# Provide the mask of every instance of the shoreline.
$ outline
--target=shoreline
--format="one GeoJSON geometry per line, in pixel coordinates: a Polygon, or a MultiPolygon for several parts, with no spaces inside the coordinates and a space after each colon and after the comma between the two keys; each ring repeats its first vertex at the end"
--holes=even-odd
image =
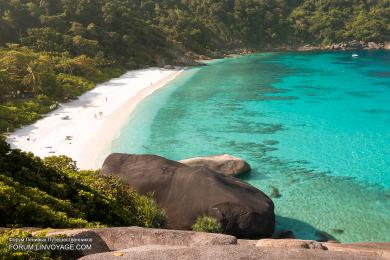
{"type": "Polygon", "coordinates": [[[129,71],[120,77],[98,85],[93,89],[81,95],[78,99],[68,103],[61,104],[59,108],[45,115],[35,123],[21,128],[7,135],[6,141],[14,148],[33,153],[40,158],[57,155],[65,155],[72,158],[80,169],[96,169],[101,168],[97,161],[99,154],[109,147],[111,142],[119,132],[126,120],[140,102],[157,90],[165,86],[183,72],[183,67],[172,69],[153,68],[129,71]]]}
{"type": "Polygon", "coordinates": [[[284,45],[269,47],[252,47],[239,47],[228,50],[223,50],[213,58],[200,55],[202,56],[196,60],[200,61],[205,60],[209,60],[221,58],[229,58],[244,55],[249,55],[258,53],[273,52],[304,52],[327,51],[375,51],[379,50],[388,51],[390,50],[390,42],[368,42],[353,40],[348,42],[333,43],[328,45],[314,45],[310,44],[300,45],[284,45]]]}

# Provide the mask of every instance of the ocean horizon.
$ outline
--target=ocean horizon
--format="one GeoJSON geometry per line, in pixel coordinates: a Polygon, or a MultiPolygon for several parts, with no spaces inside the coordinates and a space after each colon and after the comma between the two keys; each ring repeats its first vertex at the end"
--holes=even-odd
{"type": "Polygon", "coordinates": [[[262,53],[234,58],[211,61],[207,66],[188,69],[176,79],[144,100],[131,115],[118,136],[111,144],[110,152],[145,154],[155,154],[175,160],[193,157],[227,153],[245,159],[254,169],[240,178],[270,195],[277,190],[281,195],[274,198],[277,230],[291,230],[300,239],[320,239],[325,236],[344,242],[375,241],[390,241],[389,229],[390,221],[390,51],[364,51],[346,52],[280,52],[262,53]],[[352,57],[356,53],[360,57],[352,57]]]}

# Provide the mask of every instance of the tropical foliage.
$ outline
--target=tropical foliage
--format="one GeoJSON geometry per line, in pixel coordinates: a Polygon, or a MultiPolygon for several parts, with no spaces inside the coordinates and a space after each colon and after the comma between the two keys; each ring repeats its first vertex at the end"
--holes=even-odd
{"type": "Polygon", "coordinates": [[[91,58],[85,55],[72,56],[67,53],[59,53],[37,52],[25,47],[20,47],[16,45],[10,45],[7,49],[0,50],[0,132],[11,131],[16,127],[27,124],[39,119],[40,115],[48,112],[52,109],[57,107],[58,102],[65,101],[76,98],[84,92],[93,88],[96,83],[118,75],[123,71],[119,69],[112,69],[101,67],[102,61],[97,58],[91,58]]]}
{"type": "Polygon", "coordinates": [[[104,177],[93,171],[79,171],[73,161],[65,156],[57,157],[50,157],[42,160],[29,153],[25,153],[18,150],[13,150],[1,139],[0,146],[0,227],[17,227],[21,226],[66,228],[79,227],[114,226],[127,226],[160,227],[164,225],[165,218],[163,212],[158,209],[152,198],[138,195],[126,185],[119,180],[111,177],[104,177]]]}
{"type": "Polygon", "coordinates": [[[118,75],[126,69],[152,65],[162,65],[170,63],[182,64],[189,60],[182,58],[186,55],[192,58],[194,53],[212,56],[220,52],[238,48],[252,48],[256,49],[286,46],[295,46],[308,43],[321,44],[351,40],[358,40],[384,42],[390,40],[390,1],[386,0],[239,0],[88,0],[0,0],[0,132],[10,131],[17,127],[37,120],[41,115],[56,107],[57,103],[71,99],[90,89],[97,83],[114,76],[118,75]]]}
{"type": "MultiPolygon", "coordinates": [[[[38,251],[32,250],[18,251],[9,249],[9,238],[14,238],[23,239],[30,238],[33,236],[30,232],[19,229],[15,229],[11,230],[7,230],[0,234],[0,255],[2,259],[12,260],[29,259],[41,259],[45,260],[58,259],[58,260],[65,259],[70,259],[64,252],[58,251],[38,251]]],[[[33,237],[35,238],[41,238],[45,237],[44,234],[38,234],[33,237]]]]}
{"type": "MultiPolygon", "coordinates": [[[[249,48],[258,49],[308,44],[325,44],[353,40],[384,42],[390,40],[390,0],[155,0],[0,0],[0,132],[11,131],[17,127],[34,122],[43,114],[57,107],[60,102],[71,100],[105,80],[119,75],[128,69],[154,65],[174,64],[185,64],[185,56],[193,57],[193,53],[211,56],[237,48],[249,48]]],[[[138,195],[117,179],[101,176],[96,172],[79,170],[69,157],[53,157],[42,160],[30,154],[11,149],[4,141],[0,139],[0,226],[82,227],[97,226],[130,226],[159,227],[164,225],[165,216],[151,198],[138,195]]],[[[194,231],[221,232],[221,226],[214,218],[200,217],[193,226],[194,231]]],[[[0,237],[0,254],[4,253],[3,243],[9,234],[0,237]]],[[[34,258],[34,252],[30,252],[20,257],[34,258]]]]}
{"type": "Polygon", "coordinates": [[[218,233],[222,233],[222,227],[221,225],[215,218],[207,216],[200,216],[202,217],[198,217],[195,223],[192,227],[192,230],[195,231],[199,232],[218,233]]]}

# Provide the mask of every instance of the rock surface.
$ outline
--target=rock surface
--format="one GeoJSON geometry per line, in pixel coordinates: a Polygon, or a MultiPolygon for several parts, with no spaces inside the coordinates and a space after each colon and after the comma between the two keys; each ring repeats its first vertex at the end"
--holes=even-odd
{"type": "Polygon", "coordinates": [[[302,46],[297,49],[299,51],[314,51],[321,50],[322,48],[318,46],[314,46],[307,44],[309,45],[302,46]]]}
{"type": "Polygon", "coordinates": [[[238,245],[234,246],[193,246],[189,247],[167,246],[148,246],[133,248],[117,252],[111,252],[94,255],[90,255],[82,258],[84,260],[94,260],[119,259],[144,260],[192,260],[196,259],[209,260],[235,260],[239,259],[252,260],[262,259],[267,260],[282,260],[280,259],[297,260],[307,259],[328,260],[362,260],[385,259],[377,256],[361,255],[347,252],[343,252],[320,250],[294,249],[280,250],[275,250],[275,248],[257,248],[253,246],[243,246],[238,245]]]}
{"type": "Polygon", "coordinates": [[[334,43],[328,46],[315,46],[307,45],[300,47],[297,49],[298,51],[327,50],[344,50],[342,51],[349,50],[375,50],[386,49],[386,43],[382,43],[368,42],[367,43],[363,41],[351,40],[353,41],[338,43],[334,43]]]}
{"type": "Polygon", "coordinates": [[[335,44],[337,43],[330,45],[329,49],[332,50],[342,50],[343,46],[342,48],[342,44],[335,44]]]}
{"type": "Polygon", "coordinates": [[[271,239],[262,239],[257,242],[256,246],[259,247],[264,248],[262,247],[271,248],[281,248],[285,249],[286,248],[307,249],[328,250],[328,249],[323,243],[315,241],[302,240],[294,239],[277,239],[279,240],[271,239]]]}
{"type": "Polygon", "coordinates": [[[346,43],[345,46],[346,49],[354,50],[358,50],[363,49],[367,46],[366,45],[363,41],[352,40],[352,41],[346,43]]]}
{"type": "MultiPolygon", "coordinates": [[[[353,243],[349,244],[329,243],[306,240],[286,239],[238,240],[234,236],[198,232],[142,228],[136,227],[120,227],[114,228],[70,229],[57,229],[45,230],[48,236],[63,235],[74,238],[93,238],[93,244],[92,250],[76,252],[69,256],[73,259],[80,257],[84,259],[126,259],[136,260],[149,259],[169,260],[182,259],[208,259],[212,260],[261,259],[331,259],[335,260],[364,259],[390,259],[390,243],[353,243]]],[[[42,232],[36,230],[32,235],[42,232]]]]}
{"type": "MultiPolygon", "coordinates": [[[[69,229],[57,230],[53,229],[48,232],[46,236],[50,237],[53,236],[64,235],[68,238],[88,239],[92,239],[92,244],[91,242],[92,247],[90,249],[67,252],[69,253],[68,257],[73,258],[77,258],[88,255],[111,251],[111,248],[107,245],[107,241],[99,233],[101,232],[96,229],[69,229]]],[[[36,235],[41,231],[38,231],[31,234],[36,235]]],[[[114,229],[109,231],[113,233],[116,233],[114,229]]],[[[113,249],[116,250],[120,250],[124,248],[119,249],[113,249]]],[[[128,248],[130,247],[125,247],[128,248]]]]}
{"type": "Polygon", "coordinates": [[[158,205],[166,211],[167,219],[167,228],[185,230],[189,230],[199,216],[210,216],[215,218],[222,224],[223,232],[241,238],[250,238],[271,237],[274,231],[275,219],[273,202],[264,193],[252,186],[247,184],[236,178],[219,174],[205,167],[192,167],[154,155],[140,155],[112,154],[105,160],[100,174],[117,176],[136,190],[139,194],[146,194],[153,193],[158,205]]]}
{"type": "Polygon", "coordinates": [[[307,249],[322,250],[342,252],[363,256],[369,257],[382,257],[385,259],[390,259],[390,243],[356,243],[346,244],[325,242],[321,242],[308,240],[290,239],[262,239],[257,242],[256,246],[262,248],[271,248],[287,250],[294,249],[307,249]]]}
{"type": "Polygon", "coordinates": [[[369,50],[370,49],[380,49],[384,47],[382,46],[381,45],[374,42],[368,42],[367,46],[369,50]]]}
{"type": "Polygon", "coordinates": [[[245,161],[239,158],[226,154],[222,155],[219,155],[203,157],[199,157],[187,159],[178,161],[189,166],[196,166],[201,167],[203,166],[208,168],[213,171],[223,174],[233,176],[237,176],[241,174],[249,172],[251,169],[250,165],[245,161]]]}
{"type": "MultiPolygon", "coordinates": [[[[201,246],[224,245],[228,245],[237,244],[237,240],[235,237],[227,235],[206,233],[187,231],[168,230],[156,229],[151,229],[136,227],[119,227],[115,228],[104,228],[82,229],[53,229],[48,231],[47,236],[65,235],[66,237],[79,238],[91,238],[93,241],[91,250],[78,251],[76,256],[79,257],[91,254],[128,249],[129,248],[150,245],[179,246],[201,246]]],[[[36,234],[38,231],[32,234],[36,234]]]]}
{"type": "Polygon", "coordinates": [[[333,243],[322,243],[331,251],[340,251],[345,252],[362,255],[373,256],[379,256],[384,258],[385,259],[390,259],[390,243],[376,242],[369,242],[365,243],[353,243],[349,244],[333,243]]]}
{"type": "Polygon", "coordinates": [[[167,70],[174,69],[174,66],[170,65],[166,65],[165,64],[164,69],[169,69],[167,70]]]}

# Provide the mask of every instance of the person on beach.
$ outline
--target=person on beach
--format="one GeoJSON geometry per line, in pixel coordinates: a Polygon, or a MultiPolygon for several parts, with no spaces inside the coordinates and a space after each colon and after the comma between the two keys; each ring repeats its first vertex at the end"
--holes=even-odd
{"type": "Polygon", "coordinates": [[[94,113],[94,118],[97,119],[97,115],[95,114],[94,113]]]}

